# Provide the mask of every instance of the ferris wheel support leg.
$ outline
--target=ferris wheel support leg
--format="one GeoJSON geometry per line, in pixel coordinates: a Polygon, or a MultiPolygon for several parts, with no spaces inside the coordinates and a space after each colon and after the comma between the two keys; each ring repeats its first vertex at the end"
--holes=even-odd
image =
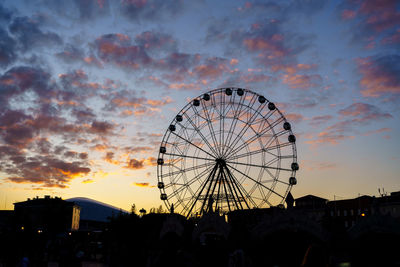
{"type": "MultiPolygon", "coordinates": [[[[193,203],[187,214],[187,217],[189,217],[191,213],[191,212],[199,199],[201,195],[201,194],[209,181],[211,178],[212,177],[214,176],[216,171],[217,171],[218,165],[216,164],[210,174],[207,178],[207,180],[202,187],[199,193],[199,195],[198,193],[196,199],[193,203]]],[[[203,204],[204,206],[204,203],[203,204]]]]}
{"type": "MultiPolygon", "coordinates": [[[[209,205],[205,206],[207,205],[205,204],[211,200],[208,198],[212,197],[212,193],[214,192],[216,183],[215,180],[215,175],[218,169],[219,164],[217,163],[215,167],[215,172],[210,175],[209,186],[207,190],[206,194],[204,198],[202,206],[200,210],[200,213],[203,214],[207,212],[207,209],[209,205]],[[214,181],[214,187],[211,193],[210,195],[210,192],[211,188],[213,184],[214,181]]],[[[219,173],[218,172],[217,178],[218,180],[218,176],[221,174],[219,173]]]]}
{"type": "MultiPolygon", "coordinates": [[[[236,207],[236,209],[243,209],[243,207],[240,201],[239,200],[237,193],[233,185],[233,183],[231,187],[231,183],[227,177],[226,173],[224,171],[224,177],[225,181],[227,181],[228,188],[230,192],[231,196],[232,194],[233,201],[236,207]]],[[[226,194],[227,199],[229,198],[229,194],[227,191],[226,194]]]]}
{"type": "Polygon", "coordinates": [[[242,209],[243,209],[243,207],[240,200],[242,198],[246,205],[249,210],[250,208],[250,207],[247,202],[245,197],[244,197],[242,192],[238,185],[236,180],[232,175],[229,169],[226,166],[226,172],[229,180],[232,185],[233,188],[237,198],[239,202],[242,209]],[[239,195],[240,193],[240,197],[239,195]]]}

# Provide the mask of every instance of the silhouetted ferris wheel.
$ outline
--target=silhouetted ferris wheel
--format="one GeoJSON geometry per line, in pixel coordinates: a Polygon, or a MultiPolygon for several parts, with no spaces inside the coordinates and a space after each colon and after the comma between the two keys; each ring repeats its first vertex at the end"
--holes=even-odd
{"type": "Polygon", "coordinates": [[[295,143],[296,139],[292,132],[290,124],[274,104],[261,95],[255,93],[247,89],[237,88],[219,88],[206,93],[194,99],[182,108],[172,121],[164,135],[160,148],[157,163],[158,187],[161,192],[161,198],[169,209],[173,208],[177,212],[185,216],[200,215],[212,210],[221,213],[241,209],[264,208],[283,204],[288,193],[297,182],[295,176],[298,167],[295,143]]]}

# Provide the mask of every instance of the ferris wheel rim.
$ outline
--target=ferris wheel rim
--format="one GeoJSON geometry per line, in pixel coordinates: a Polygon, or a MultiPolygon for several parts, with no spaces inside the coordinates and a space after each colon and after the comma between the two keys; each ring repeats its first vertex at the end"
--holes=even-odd
{"type": "MultiPolygon", "coordinates": [[[[243,88],[231,87],[226,88],[219,88],[209,91],[194,98],[188,103],[177,113],[178,115],[171,121],[170,125],[180,124],[182,122],[177,122],[177,116],[185,116],[190,120],[186,112],[190,109],[194,109],[194,105],[196,105],[196,100],[204,104],[203,101],[205,96],[208,95],[208,97],[213,96],[217,94],[222,94],[227,92],[227,90],[231,90],[230,94],[241,92],[238,90],[242,90],[242,95],[247,94],[251,94],[258,99],[262,97],[264,102],[262,104],[267,103],[265,104],[273,103],[271,102],[263,96],[248,89],[243,88]]],[[[163,186],[158,186],[160,190],[162,199],[169,209],[174,203],[170,203],[171,198],[166,195],[165,185],[164,181],[167,176],[162,174],[163,164],[157,164],[157,171],[158,185],[163,182],[163,186]]],[[[272,189],[268,188],[267,197],[266,201],[268,201],[269,196],[273,193],[277,194],[274,190],[275,186],[278,182],[283,183],[287,186],[285,192],[279,195],[281,198],[279,205],[283,204],[288,193],[291,189],[297,182],[295,183],[291,181],[285,182],[279,180],[279,173],[282,170],[274,168],[278,171],[277,176],[278,178],[274,179],[273,187],[272,189]]],[[[292,161],[293,161],[291,169],[282,169],[283,171],[287,171],[291,172],[290,179],[295,177],[296,171],[298,170],[297,155],[297,150],[294,141],[291,145],[292,149],[292,161]],[[296,164],[297,168],[293,168],[293,164],[296,164]]],[[[175,132],[170,129],[167,129],[162,139],[160,150],[158,154],[158,159],[163,159],[165,155],[172,155],[171,153],[161,152],[161,148],[167,144],[169,139],[172,135],[178,136],[175,132]]],[[[210,161],[210,163],[206,169],[202,173],[210,171],[210,166],[212,166],[211,161],[218,160],[217,153],[211,153],[212,149],[209,145],[210,150],[206,151],[198,146],[199,151],[201,150],[210,156],[212,158],[202,158],[200,159],[210,161]]],[[[227,160],[224,164],[229,165],[233,170],[236,169],[235,172],[240,173],[245,177],[249,179],[252,178],[247,174],[246,174],[232,166],[230,166],[234,163],[227,160]]],[[[274,110],[278,113],[280,118],[283,119],[278,123],[286,123],[288,122],[286,118],[283,114],[278,108],[274,106],[274,110]]],[[[260,167],[268,169],[268,167],[264,166],[254,166],[251,164],[244,164],[250,167],[260,167]]],[[[183,205],[182,204],[183,199],[177,199],[179,205],[183,205]]],[[[291,136],[294,136],[291,128],[286,132],[289,132],[291,136]]],[[[259,186],[263,185],[259,182],[255,182],[259,186]]],[[[194,156],[184,156],[189,158],[194,156]]],[[[184,157],[181,155],[177,155],[175,156],[184,157]]],[[[272,126],[270,130],[274,130],[272,126]]],[[[190,140],[186,140],[186,141],[190,143],[190,140]]],[[[237,162],[234,164],[242,164],[237,162]]],[[[186,184],[189,181],[185,180],[186,184]]],[[[190,182],[194,183],[190,179],[189,183],[190,182]]],[[[252,107],[247,106],[248,109],[252,107]]],[[[178,194],[174,194],[173,197],[178,194]]],[[[187,214],[188,217],[191,214],[187,214]]],[[[222,119],[224,117],[221,115],[222,119]]],[[[277,143],[277,148],[279,145],[277,143]]],[[[277,150],[280,151],[280,148],[277,150]]],[[[222,162],[220,165],[222,166],[222,162]]]]}

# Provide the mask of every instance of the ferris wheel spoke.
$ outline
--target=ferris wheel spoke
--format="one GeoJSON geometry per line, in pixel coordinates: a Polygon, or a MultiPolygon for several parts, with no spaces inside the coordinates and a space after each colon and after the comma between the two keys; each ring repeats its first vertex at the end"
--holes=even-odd
{"type": "Polygon", "coordinates": [[[269,179],[271,180],[266,180],[262,182],[265,183],[278,182],[289,186],[290,184],[286,182],[276,179],[269,179]]]}
{"type": "Polygon", "coordinates": [[[191,171],[198,169],[199,169],[210,166],[210,165],[214,165],[216,163],[206,163],[198,165],[183,169],[181,169],[176,166],[173,166],[179,169],[179,171],[170,172],[165,174],[161,174],[160,177],[163,178],[172,176],[191,171]]]}
{"type": "Polygon", "coordinates": [[[251,116],[249,120],[245,123],[245,125],[240,131],[232,143],[229,144],[229,148],[225,156],[230,156],[228,155],[233,153],[231,152],[235,149],[238,139],[239,138],[245,135],[248,129],[252,127],[251,126],[257,118],[258,114],[259,116],[260,114],[259,110],[262,109],[265,105],[266,104],[261,104],[254,112],[251,116]],[[234,145],[232,147],[232,144],[236,144],[234,145]]]}
{"type": "MultiPolygon", "coordinates": [[[[230,126],[226,140],[226,144],[230,144],[230,142],[237,124],[238,120],[238,113],[240,114],[241,111],[243,106],[243,103],[245,99],[245,97],[241,97],[243,98],[240,98],[238,105],[237,103],[237,108],[235,109],[234,110],[232,121],[230,126]],[[232,128],[233,126],[233,130],[232,128]]],[[[224,146],[222,153],[223,154],[225,154],[225,148],[224,146]]]]}
{"type": "Polygon", "coordinates": [[[255,207],[259,206],[252,200],[251,196],[247,191],[236,177],[230,172],[229,168],[228,168],[225,166],[227,173],[234,185],[236,185],[238,190],[243,198],[247,207],[250,209],[250,207],[247,202],[246,199],[248,199],[254,207],[255,207]],[[246,197],[246,198],[242,195],[244,194],[246,197]]]}
{"type": "MultiPolygon", "coordinates": [[[[240,130],[240,131],[237,136],[236,136],[232,142],[231,141],[228,143],[227,150],[225,153],[228,153],[233,143],[234,145],[236,141],[237,143],[237,139],[241,137],[242,136],[242,132],[247,125],[248,125],[246,121],[239,120],[246,124],[246,126],[240,130]]],[[[256,95],[253,95],[249,102],[249,105],[245,106],[246,108],[247,106],[247,110],[251,110],[256,102],[256,95]]],[[[236,119],[236,121],[238,121],[240,117],[242,112],[242,108],[241,107],[239,114],[237,114],[236,119]]],[[[247,95],[247,94],[242,98],[245,99],[247,95]]],[[[257,113],[253,113],[252,118],[255,114],[257,113]]],[[[236,122],[234,130],[236,127],[237,122],[236,122]]],[[[246,109],[245,110],[246,112],[246,109]]]]}
{"type": "MultiPolygon", "coordinates": [[[[264,129],[263,130],[262,132],[256,134],[251,137],[238,147],[231,150],[229,154],[226,156],[228,157],[233,154],[240,150],[244,147],[250,144],[262,136],[278,124],[284,120],[283,116],[282,118],[281,116],[279,119],[274,122],[264,129]]],[[[270,140],[273,138],[277,138],[275,134],[271,136],[270,140]]]]}
{"type": "Polygon", "coordinates": [[[217,155],[216,151],[213,148],[209,143],[207,139],[204,136],[201,131],[195,124],[191,119],[185,112],[184,114],[186,118],[187,118],[190,123],[194,128],[197,133],[202,139],[203,141],[215,155],[217,155]]]}
{"type": "MultiPolygon", "coordinates": [[[[207,185],[207,183],[211,180],[218,168],[218,164],[215,164],[215,165],[211,172],[208,176],[207,178],[198,189],[195,193],[196,196],[195,197],[193,202],[190,206],[190,208],[187,213],[187,215],[188,217],[191,213],[198,200],[199,200],[203,191],[207,185]]],[[[202,207],[200,210],[200,212],[202,212],[204,204],[204,203],[208,200],[204,199],[202,207]]],[[[210,187],[211,185],[213,183],[210,183],[210,187]]],[[[186,206],[185,204],[185,210],[186,208],[187,204],[186,206]]]]}
{"type": "Polygon", "coordinates": [[[206,160],[215,162],[215,159],[207,158],[200,157],[187,155],[181,154],[177,154],[171,153],[165,152],[167,153],[163,153],[166,155],[179,157],[188,158],[203,160],[206,160]]]}
{"type": "MultiPolygon", "coordinates": [[[[183,190],[188,188],[189,187],[196,181],[198,181],[199,178],[203,176],[216,165],[214,163],[212,166],[208,166],[208,168],[204,170],[200,173],[196,175],[185,183],[184,186],[181,187],[176,190],[171,194],[167,197],[171,198],[175,197],[178,194],[183,190]]],[[[202,184],[206,181],[204,181],[200,184],[202,184]]]]}
{"type": "Polygon", "coordinates": [[[212,123],[212,119],[211,121],[210,115],[207,108],[206,103],[205,105],[203,100],[203,110],[207,118],[206,120],[214,145],[215,149],[219,152],[217,154],[219,158],[220,154],[219,147],[217,145],[218,143],[214,134],[214,129],[212,123]]]}
{"type": "Polygon", "coordinates": [[[207,154],[212,157],[216,157],[215,156],[206,151],[200,147],[192,143],[192,142],[185,138],[181,136],[176,134],[177,133],[172,132],[174,135],[180,138],[185,141],[189,144],[190,144],[195,147],[207,154]]]}
{"type": "Polygon", "coordinates": [[[266,169],[264,169],[273,180],[276,180],[277,179],[276,176],[271,173],[270,170],[266,169]]]}
{"type": "Polygon", "coordinates": [[[271,192],[277,195],[282,198],[285,198],[282,195],[276,192],[260,182],[254,179],[248,175],[244,173],[238,169],[230,165],[229,166],[229,167],[235,170],[241,174],[254,182],[259,185],[271,192]]]}
{"type": "MultiPolygon", "coordinates": [[[[227,173],[225,174],[224,172],[224,178],[227,182],[227,186],[230,193],[226,191],[227,199],[229,198],[228,195],[230,195],[231,195],[234,203],[237,209],[241,208],[242,210],[243,208],[243,207],[241,203],[240,198],[236,190],[235,186],[234,181],[232,181],[228,173],[228,177],[227,178],[227,173]]],[[[244,196],[243,199],[245,202],[244,196]]],[[[225,169],[227,169],[226,167],[225,165],[225,169]]],[[[247,203],[246,201],[246,204],[248,207],[247,203]]]]}
{"type": "Polygon", "coordinates": [[[266,169],[271,169],[275,170],[288,171],[292,172],[292,170],[290,169],[283,168],[277,167],[273,167],[265,165],[260,165],[247,163],[237,162],[228,161],[225,163],[233,164],[244,165],[242,166],[256,167],[266,169]]]}

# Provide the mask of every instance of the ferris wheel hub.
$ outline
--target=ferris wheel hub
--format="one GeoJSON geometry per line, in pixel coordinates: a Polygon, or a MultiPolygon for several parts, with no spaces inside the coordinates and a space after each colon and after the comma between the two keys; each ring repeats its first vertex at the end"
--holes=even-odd
{"type": "Polygon", "coordinates": [[[216,161],[219,166],[224,166],[222,167],[226,166],[226,161],[222,158],[217,158],[216,161]]]}

